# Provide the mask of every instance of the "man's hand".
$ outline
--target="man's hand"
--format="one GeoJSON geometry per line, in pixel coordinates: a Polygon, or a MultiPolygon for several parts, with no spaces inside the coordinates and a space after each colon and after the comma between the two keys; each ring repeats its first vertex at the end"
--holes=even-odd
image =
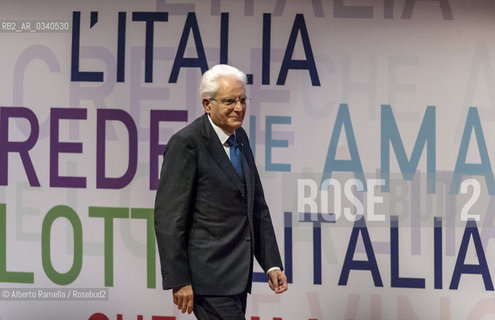
{"type": "Polygon", "coordinates": [[[270,288],[277,294],[284,293],[287,289],[287,278],[285,274],[280,270],[273,270],[268,273],[269,278],[268,283],[270,288]]]}
{"type": "Polygon", "coordinates": [[[173,300],[174,304],[176,304],[179,310],[183,313],[187,312],[189,315],[193,311],[194,303],[194,297],[193,290],[191,285],[186,285],[186,286],[175,288],[173,290],[173,300]]]}

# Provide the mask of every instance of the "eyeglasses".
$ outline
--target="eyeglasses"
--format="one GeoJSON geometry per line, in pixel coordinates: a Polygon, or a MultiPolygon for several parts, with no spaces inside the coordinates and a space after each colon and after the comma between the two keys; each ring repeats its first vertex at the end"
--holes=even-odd
{"type": "Polygon", "coordinates": [[[218,100],[211,98],[210,100],[214,101],[219,102],[230,108],[234,108],[236,107],[238,101],[240,103],[242,107],[246,107],[249,100],[247,97],[241,97],[237,98],[226,98],[218,100]]]}

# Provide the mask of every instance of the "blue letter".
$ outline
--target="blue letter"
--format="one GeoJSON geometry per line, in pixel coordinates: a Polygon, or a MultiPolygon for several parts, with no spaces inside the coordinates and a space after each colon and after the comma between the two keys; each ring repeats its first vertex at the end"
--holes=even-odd
{"type": "Polygon", "coordinates": [[[478,274],[482,275],[486,290],[494,291],[494,290],[482,244],[476,224],[475,220],[469,220],[467,223],[460,247],[449,290],[450,289],[457,290],[460,279],[462,273],[471,274],[478,274]],[[476,255],[478,258],[479,264],[464,264],[470,238],[472,236],[474,246],[476,251],[476,255]]]}
{"type": "Polygon", "coordinates": [[[270,50],[271,42],[271,13],[263,13],[263,24],[262,47],[262,85],[270,85],[270,64],[271,54],[270,50]]]}
{"type": "MultiPolygon", "coordinates": [[[[79,62],[80,40],[80,12],[75,11],[73,12],[72,39],[71,70],[71,81],[99,82],[103,82],[103,72],[85,72],[79,71],[79,62]]],[[[98,12],[91,12],[91,21],[90,28],[94,26],[97,22],[98,18],[98,12]]]]}
{"type": "Polygon", "coordinates": [[[220,40],[220,63],[223,64],[228,64],[228,51],[229,19],[229,13],[227,13],[223,12],[222,14],[221,12],[221,19],[220,40]]]}
{"type": "Polygon", "coordinates": [[[347,285],[348,277],[351,269],[358,270],[369,270],[371,272],[375,286],[379,287],[383,286],[381,278],[371,242],[364,217],[360,219],[356,220],[352,231],[347,251],[339,280],[338,285],[347,285]],[[361,232],[362,238],[368,259],[369,260],[353,260],[353,256],[355,251],[358,238],[359,232],[361,232]]]}
{"type": "Polygon", "coordinates": [[[398,216],[391,216],[390,243],[391,272],[391,287],[410,288],[425,288],[425,278],[407,278],[399,276],[399,243],[398,220],[398,216]]]}
{"type": "Polygon", "coordinates": [[[303,14],[297,14],[294,23],[284,57],[277,82],[277,85],[284,85],[286,80],[288,71],[289,69],[308,70],[310,74],[311,80],[313,86],[320,86],[320,83],[316,67],[305,22],[303,14]],[[299,31],[300,31],[302,42],[306,57],[306,60],[295,60],[291,59],[299,31]]]}
{"type": "Polygon", "coordinates": [[[443,265],[442,256],[443,252],[442,245],[443,241],[442,240],[442,217],[434,217],[434,289],[443,289],[443,280],[442,276],[443,274],[442,269],[443,265]]]}
{"type": "Polygon", "coordinates": [[[126,33],[126,12],[119,12],[118,17],[118,29],[117,62],[117,82],[124,82],[125,78],[125,45],[126,41],[125,37],[126,33]]]}
{"type": "Polygon", "coordinates": [[[200,67],[202,73],[206,72],[208,68],[207,62],[196,17],[195,12],[190,12],[187,17],[176,55],[174,63],[169,80],[169,83],[176,83],[177,81],[179,72],[181,67],[190,67],[188,68],[200,67]],[[189,35],[192,30],[198,58],[185,58],[184,55],[189,35]]]}
{"type": "Polygon", "coordinates": [[[145,53],[145,82],[152,82],[153,67],[154,31],[154,21],[168,21],[168,12],[133,12],[133,21],[146,21],[146,30],[145,53]]]}

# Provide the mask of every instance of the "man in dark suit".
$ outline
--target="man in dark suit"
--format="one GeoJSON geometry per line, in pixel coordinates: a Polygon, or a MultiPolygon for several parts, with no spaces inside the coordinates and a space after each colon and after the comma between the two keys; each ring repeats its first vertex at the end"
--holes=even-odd
{"type": "Polygon", "coordinates": [[[252,287],[253,255],[268,275],[270,288],[278,294],[287,290],[287,279],[282,270],[282,264],[268,208],[265,201],[261,183],[246,133],[241,127],[245,114],[247,102],[245,87],[246,75],[237,69],[227,65],[217,65],[205,73],[201,79],[200,90],[205,114],[194,121],[171,137],[166,148],[155,203],[155,227],[160,257],[164,289],[173,289],[173,301],[182,312],[194,313],[198,319],[245,319],[246,298],[252,287]]]}

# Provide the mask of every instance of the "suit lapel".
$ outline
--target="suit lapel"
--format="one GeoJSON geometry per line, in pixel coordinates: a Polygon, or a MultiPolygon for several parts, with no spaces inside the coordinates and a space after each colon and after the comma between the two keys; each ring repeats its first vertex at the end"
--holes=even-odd
{"type": "MultiPolygon", "coordinates": [[[[244,187],[242,182],[231,163],[218,137],[213,128],[209,122],[208,116],[205,114],[202,119],[203,136],[205,139],[205,146],[206,148],[222,170],[229,178],[236,187],[242,192],[244,192],[244,187]]],[[[243,167],[244,165],[244,154],[243,156],[243,167]]]]}

